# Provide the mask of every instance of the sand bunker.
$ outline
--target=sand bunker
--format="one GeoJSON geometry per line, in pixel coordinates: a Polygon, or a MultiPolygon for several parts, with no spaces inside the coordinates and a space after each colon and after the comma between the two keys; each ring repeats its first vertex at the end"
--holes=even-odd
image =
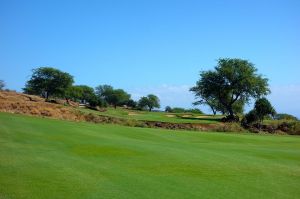
{"type": "Polygon", "coordinates": [[[196,116],[198,117],[194,117],[197,118],[209,118],[211,116],[196,116]]]}
{"type": "Polygon", "coordinates": [[[171,118],[176,116],[174,115],[168,114],[164,116],[171,118]]]}
{"type": "Polygon", "coordinates": [[[133,116],[140,115],[138,113],[130,112],[128,114],[129,116],[133,116]]]}
{"type": "Polygon", "coordinates": [[[192,117],[192,115],[182,115],[181,117],[185,118],[186,117],[192,117]]]}

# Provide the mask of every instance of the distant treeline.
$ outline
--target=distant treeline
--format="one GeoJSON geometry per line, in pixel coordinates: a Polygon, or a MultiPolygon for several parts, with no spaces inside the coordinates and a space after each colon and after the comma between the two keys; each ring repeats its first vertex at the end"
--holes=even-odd
{"type": "Polygon", "coordinates": [[[23,87],[24,93],[38,95],[44,97],[46,101],[49,101],[49,98],[64,98],[68,103],[71,101],[82,103],[94,107],[98,106],[103,107],[112,106],[116,108],[119,106],[125,106],[142,110],[147,108],[150,112],[154,108],[160,108],[160,102],[158,97],[153,94],[141,97],[138,101],[134,101],[131,97],[131,95],[122,89],[116,89],[109,85],[98,85],[95,89],[89,86],[85,85],[74,85],[74,79],[70,74],[51,67],[40,67],[35,69],[34,68],[31,78],[26,82],[25,89],[23,87]]]}

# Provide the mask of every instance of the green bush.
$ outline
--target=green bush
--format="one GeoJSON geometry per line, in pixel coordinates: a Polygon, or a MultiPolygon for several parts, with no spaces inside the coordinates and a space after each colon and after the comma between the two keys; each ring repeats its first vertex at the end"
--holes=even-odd
{"type": "Polygon", "coordinates": [[[240,124],[240,123],[233,122],[231,123],[224,123],[224,125],[218,125],[214,130],[218,132],[245,132],[245,130],[240,124]]]}
{"type": "Polygon", "coordinates": [[[174,107],[173,109],[172,107],[172,113],[184,113],[185,111],[185,109],[183,108],[178,107],[174,107]]]}
{"type": "Polygon", "coordinates": [[[172,108],[170,106],[166,106],[165,108],[165,112],[170,112],[168,113],[172,112],[172,108]]]}
{"type": "Polygon", "coordinates": [[[280,114],[276,114],[274,117],[274,119],[279,120],[290,120],[297,121],[298,119],[298,118],[292,115],[284,113],[278,113],[280,114]]]}
{"type": "Polygon", "coordinates": [[[203,114],[203,112],[199,109],[196,108],[192,109],[186,109],[185,112],[187,112],[197,114],[203,114]]]}
{"type": "Polygon", "coordinates": [[[256,110],[252,110],[250,111],[246,114],[245,115],[241,122],[243,126],[248,126],[246,125],[252,124],[260,120],[259,119],[259,118],[257,114],[256,110]]]}

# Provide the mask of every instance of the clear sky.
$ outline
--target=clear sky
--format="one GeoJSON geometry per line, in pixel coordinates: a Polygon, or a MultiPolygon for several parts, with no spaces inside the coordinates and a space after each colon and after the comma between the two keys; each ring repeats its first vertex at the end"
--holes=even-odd
{"type": "Polygon", "coordinates": [[[117,88],[122,88],[129,92],[135,99],[150,92],[158,95],[161,99],[162,106],[170,105],[175,106],[190,107],[194,96],[187,91],[198,79],[199,71],[211,69],[216,65],[216,59],[223,57],[246,59],[254,63],[260,73],[268,77],[272,93],[269,98],[278,112],[286,112],[300,116],[300,0],[293,0],[222,0],[199,0],[195,1],[183,0],[148,0],[124,1],[108,0],[104,1],[78,0],[44,0],[30,1],[0,0],[0,78],[6,82],[8,88],[20,91],[31,74],[31,69],[42,66],[51,66],[67,72],[74,76],[76,84],[84,84],[94,87],[100,84],[109,84],[117,88]]]}

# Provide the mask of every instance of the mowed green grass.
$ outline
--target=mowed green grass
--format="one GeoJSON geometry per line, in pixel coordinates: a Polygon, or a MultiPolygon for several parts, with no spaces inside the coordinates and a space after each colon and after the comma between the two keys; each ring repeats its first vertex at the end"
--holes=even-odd
{"type": "Polygon", "coordinates": [[[224,116],[220,115],[215,115],[217,116],[201,114],[187,113],[176,113],[156,112],[142,111],[126,109],[121,107],[119,107],[116,109],[108,107],[105,112],[96,111],[84,108],[77,109],[86,113],[91,113],[100,115],[113,117],[127,119],[131,119],[147,121],[167,122],[174,123],[205,123],[203,124],[217,123],[224,116]]]}
{"type": "Polygon", "coordinates": [[[32,199],[51,198],[147,198],[231,198],[300,198],[300,138],[296,136],[269,136],[246,134],[207,133],[126,127],[120,126],[70,122],[16,115],[4,113],[0,113],[0,198],[28,198],[32,199]]]}

